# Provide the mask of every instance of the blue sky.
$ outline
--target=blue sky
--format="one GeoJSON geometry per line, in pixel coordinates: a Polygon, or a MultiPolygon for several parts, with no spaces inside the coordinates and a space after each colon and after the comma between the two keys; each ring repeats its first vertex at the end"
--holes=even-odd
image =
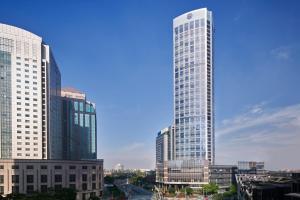
{"type": "Polygon", "coordinates": [[[215,23],[215,70],[216,136],[217,162],[230,164],[242,159],[265,160],[268,168],[276,169],[283,168],[300,168],[300,160],[295,159],[300,151],[300,94],[299,90],[300,80],[300,37],[300,0],[229,0],[225,1],[211,0],[175,0],[163,1],[159,0],[113,1],[106,0],[74,1],[19,1],[9,0],[1,2],[0,22],[20,27],[40,35],[52,48],[62,74],[62,86],[72,86],[86,92],[90,101],[96,102],[98,117],[98,158],[105,158],[105,167],[109,168],[120,162],[129,168],[153,168],[155,157],[155,136],[158,131],[172,123],[172,18],[188,11],[203,7],[207,7],[213,11],[215,23]]]}

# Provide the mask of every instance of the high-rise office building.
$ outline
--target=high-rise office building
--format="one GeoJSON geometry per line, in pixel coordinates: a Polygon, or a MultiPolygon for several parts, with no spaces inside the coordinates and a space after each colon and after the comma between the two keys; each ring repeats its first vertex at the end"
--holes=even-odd
{"type": "Polygon", "coordinates": [[[212,12],[205,8],[201,8],[184,14],[177,17],[173,20],[173,56],[174,78],[174,113],[175,135],[175,160],[206,160],[213,165],[215,156],[214,145],[214,98],[213,94],[214,90],[213,67],[213,25],[212,12]]]}
{"type": "Polygon", "coordinates": [[[174,137],[173,139],[174,133],[173,135],[174,130],[172,126],[165,128],[160,131],[159,132],[156,138],[156,161],[159,163],[163,163],[164,161],[173,160],[173,151],[174,151],[172,143],[174,143],[174,137]]]}
{"type": "Polygon", "coordinates": [[[97,159],[97,133],[96,126],[96,109],[94,104],[86,100],[86,95],[78,90],[71,88],[63,88],[61,92],[62,100],[62,111],[63,145],[63,158],[66,159],[78,160],[89,159],[97,159]]]}
{"type": "Polygon", "coordinates": [[[214,106],[213,53],[213,25],[212,12],[205,8],[203,8],[180,15],[173,20],[173,49],[174,91],[174,119],[172,131],[164,130],[160,132],[156,138],[156,180],[159,185],[163,187],[173,185],[179,186],[186,185],[193,187],[198,187],[211,181],[209,173],[209,169],[216,168],[221,166],[214,166],[215,155],[214,138],[214,106]]]}
{"type": "Polygon", "coordinates": [[[86,101],[84,94],[72,92],[73,98],[66,98],[72,93],[64,91],[64,98],[61,97],[61,74],[49,46],[43,42],[42,38],[25,30],[5,24],[0,24],[0,181],[0,196],[12,193],[31,193],[35,191],[45,192],[50,188],[57,190],[67,187],[76,189],[78,199],[88,199],[93,196],[100,196],[103,188],[103,160],[97,160],[96,135],[96,112],[94,104],[86,101]],[[73,120],[66,125],[72,125],[71,129],[63,129],[63,120],[73,120]],[[66,111],[73,116],[66,119],[62,111],[66,111]],[[64,109],[61,105],[64,101],[64,109]]]}
{"type": "Polygon", "coordinates": [[[166,175],[167,177],[167,167],[165,167],[167,164],[169,160],[173,160],[174,145],[174,128],[175,127],[172,126],[165,128],[158,132],[156,139],[156,178],[157,182],[163,182],[167,180],[166,175]]]}
{"type": "Polygon", "coordinates": [[[0,158],[5,159],[60,159],[62,154],[62,147],[61,128],[60,123],[61,119],[60,110],[61,112],[60,93],[60,73],[49,47],[43,42],[41,37],[19,28],[4,24],[0,24],[0,122],[0,158]]]}

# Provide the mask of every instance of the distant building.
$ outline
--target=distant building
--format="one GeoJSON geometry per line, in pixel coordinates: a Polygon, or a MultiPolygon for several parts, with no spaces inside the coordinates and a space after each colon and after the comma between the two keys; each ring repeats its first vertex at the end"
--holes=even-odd
{"type": "Polygon", "coordinates": [[[208,168],[208,182],[217,184],[218,185],[220,189],[226,189],[230,187],[231,185],[235,185],[236,184],[236,180],[235,175],[237,174],[238,170],[237,171],[237,166],[231,165],[210,165],[208,168]]]}
{"type": "Polygon", "coordinates": [[[124,165],[123,165],[119,163],[116,165],[115,164],[114,171],[118,171],[119,172],[124,171],[124,165]]]}
{"type": "Polygon", "coordinates": [[[97,121],[95,104],[92,103],[86,100],[86,95],[78,90],[71,88],[63,88],[61,92],[62,100],[62,109],[63,149],[63,158],[72,160],[95,159],[97,158],[97,121]]]}
{"type": "Polygon", "coordinates": [[[238,161],[238,173],[243,174],[254,174],[261,173],[265,172],[265,168],[264,167],[265,163],[264,162],[250,161],[238,161]]]}
{"type": "Polygon", "coordinates": [[[156,177],[156,181],[158,185],[165,190],[171,186],[177,189],[188,186],[194,188],[201,188],[204,184],[214,183],[218,185],[221,190],[225,190],[229,188],[233,184],[235,184],[235,176],[237,173],[237,167],[233,165],[211,165],[207,162],[201,162],[198,160],[171,160],[165,162],[164,166],[163,171],[157,170],[156,177]]]}
{"type": "Polygon", "coordinates": [[[174,158],[174,127],[171,126],[161,130],[157,135],[156,140],[156,163],[163,163],[164,161],[173,160],[174,158]]]}
{"type": "Polygon", "coordinates": [[[300,198],[300,174],[292,173],[282,173],[278,174],[242,174],[236,175],[237,186],[238,194],[238,199],[241,200],[261,200],[259,199],[268,200],[291,200],[300,198]]]}
{"type": "Polygon", "coordinates": [[[167,168],[166,167],[169,160],[173,160],[174,158],[174,127],[171,126],[161,130],[157,135],[156,140],[156,178],[157,182],[162,182],[167,181],[166,176],[167,172],[167,168]]]}

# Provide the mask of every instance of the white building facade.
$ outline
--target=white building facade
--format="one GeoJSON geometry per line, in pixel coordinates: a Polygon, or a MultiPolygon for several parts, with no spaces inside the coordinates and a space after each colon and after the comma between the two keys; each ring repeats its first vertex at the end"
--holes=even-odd
{"type": "Polygon", "coordinates": [[[214,91],[213,82],[213,25],[212,12],[206,8],[202,8],[184,14],[177,17],[173,20],[173,57],[174,79],[174,114],[175,136],[175,149],[174,160],[197,160],[201,161],[206,160],[211,164],[214,164],[215,151],[214,144],[214,100],[213,91],[214,91]]]}
{"type": "Polygon", "coordinates": [[[0,94],[0,146],[1,150],[0,159],[47,159],[52,158],[59,159],[61,155],[61,123],[56,123],[61,121],[60,114],[61,105],[58,99],[60,95],[60,73],[48,45],[46,45],[42,42],[42,38],[25,30],[5,24],[0,24],[0,72],[1,76],[0,80],[1,84],[0,94]],[[50,140],[55,140],[50,147],[50,140]]]}
{"type": "MultiPolygon", "coordinates": [[[[99,196],[102,194],[103,182],[103,160],[97,160],[97,155],[96,142],[94,142],[90,145],[93,153],[93,157],[85,157],[72,160],[68,157],[63,160],[63,152],[67,146],[63,145],[63,124],[61,88],[61,74],[49,46],[43,42],[42,38],[34,34],[20,28],[0,23],[0,196],[12,193],[31,193],[35,191],[43,192],[51,188],[58,190],[62,188],[72,188],[76,189],[77,195],[77,199],[87,199],[93,196],[99,196]]],[[[81,134],[81,141],[91,140],[96,141],[96,115],[95,105],[85,101],[84,106],[80,104],[80,112],[82,107],[93,116],[90,121],[89,115],[85,115],[85,129],[89,123],[91,121],[91,128],[92,136],[81,134]]],[[[81,143],[75,147],[81,150],[88,145],[81,143]]],[[[68,144],[72,140],[69,138],[64,144],[68,144]]]]}

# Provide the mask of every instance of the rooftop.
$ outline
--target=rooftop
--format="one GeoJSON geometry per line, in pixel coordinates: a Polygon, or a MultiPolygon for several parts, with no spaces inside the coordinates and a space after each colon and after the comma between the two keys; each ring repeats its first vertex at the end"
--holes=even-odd
{"type": "Polygon", "coordinates": [[[67,88],[62,88],[61,91],[61,96],[64,97],[72,98],[77,99],[85,100],[86,98],[86,97],[85,93],[82,92],[74,88],[70,87],[65,87],[67,88]]]}

